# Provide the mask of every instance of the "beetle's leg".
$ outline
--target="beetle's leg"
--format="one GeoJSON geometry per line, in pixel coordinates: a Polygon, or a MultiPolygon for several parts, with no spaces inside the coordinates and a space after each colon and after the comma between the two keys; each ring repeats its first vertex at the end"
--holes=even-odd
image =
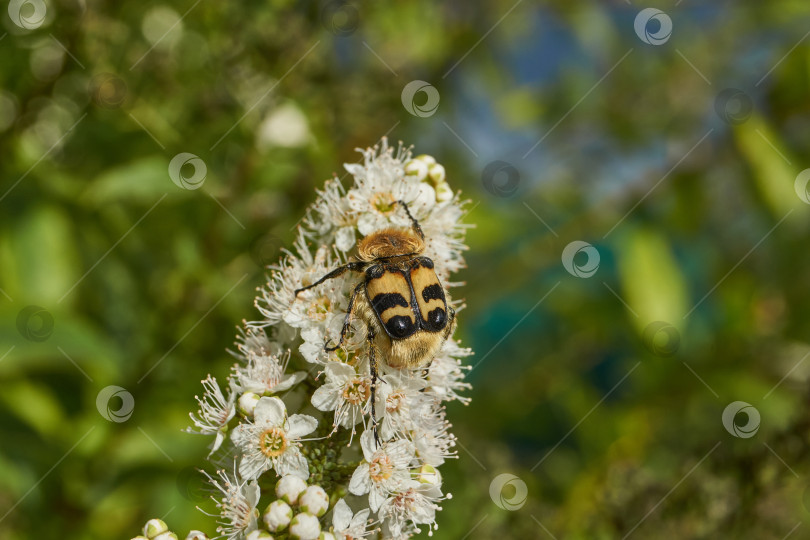
{"type": "Polygon", "coordinates": [[[377,367],[374,342],[375,332],[373,328],[369,327],[368,335],[369,355],[369,362],[372,381],[371,382],[371,416],[374,438],[376,447],[379,448],[380,444],[378,432],[378,428],[376,416],[376,392],[378,376],[377,375],[377,367]]]}
{"type": "Polygon", "coordinates": [[[353,292],[348,305],[346,314],[337,345],[333,347],[329,347],[327,342],[324,347],[325,352],[332,352],[338,349],[341,345],[350,326],[351,318],[355,300],[355,298],[361,291],[366,282],[362,282],[356,286],[353,292]]]}
{"type": "Polygon", "coordinates": [[[294,293],[296,297],[301,292],[312,288],[322,283],[327,280],[339,277],[347,271],[352,271],[359,272],[364,271],[365,263],[361,262],[350,262],[331,271],[311,285],[302,288],[296,289],[294,293]]]}
{"type": "Polygon", "coordinates": [[[425,236],[418,221],[414,218],[409,209],[408,205],[403,201],[398,199],[397,203],[401,205],[404,209],[406,213],[412,224],[413,228],[420,238],[424,240],[425,236]]]}

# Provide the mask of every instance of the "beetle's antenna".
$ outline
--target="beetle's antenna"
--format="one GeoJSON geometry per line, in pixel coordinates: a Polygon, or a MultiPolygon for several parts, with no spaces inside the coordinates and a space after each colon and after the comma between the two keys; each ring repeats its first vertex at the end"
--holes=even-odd
{"type": "Polygon", "coordinates": [[[412,223],[413,228],[421,239],[424,240],[425,238],[424,234],[418,221],[414,218],[409,209],[408,204],[401,200],[398,200],[397,203],[401,205],[404,209],[408,217],[412,223]]]}

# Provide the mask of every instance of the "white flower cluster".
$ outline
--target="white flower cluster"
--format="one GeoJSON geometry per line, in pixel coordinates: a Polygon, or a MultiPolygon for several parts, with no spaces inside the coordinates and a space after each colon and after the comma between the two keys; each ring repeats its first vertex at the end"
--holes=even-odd
{"type": "MultiPolygon", "coordinates": [[[[159,519],[151,519],[143,526],[143,534],[132,538],[132,540],[178,540],[179,538],[175,533],[169,530],[167,524],[163,521],[159,519]]],[[[190,532],[185,538],[185,540],[209,540],[209,537],[200,531],[194,531],[190,532]]]]}
{"type": "MultiPolygon", "coordinates": [[[[353,291],[363,276],[350,271],[296,296],[295,292],[349,261],[359,238],[389,227],[408,229],[413,225],[398,201],[405,201],[425,234],[425,256],[430,258],[445,289],[454,286],[450,275],[463,267],[464,231],[462,203],[446,182],[444,168],[429,156],[414,157],[401,144],[396,151],[383,140],[380,146],[363,151],[364,163],[344,166],[355,179],[348,191],[336,177],[327,182],[301,224],[295,245],[272,270],[256,302],[263,320],[244,324],[238,337],[235,363],[224,389],[209,375],[190,431],[214,436],[210,455],[237,455],[232,475],[220,471],[217,478],[208,477],[223,496],[217,500],[221,535],[231,539],[280,538],[409,538],[424,526],[432,534],[444,495],[439,467],[454,454],[455,439],[445,415],[444,402],[469,400],[459,394],[470,386],[463,381],[467,369],[460,360],[472,353],[450,338],[430,364],[415,371],[392,369],[377,352],[377,381],[373,388],[366,323],[356,316],[339,348],[329,353],[324,345],[337,343],[353,291]],[[279,476],[275,491],[262,488],[279,476]],[[258,510],[260,498],[268,506],[262,515],[258,510]]],[[[458,312],[464,307],[447,294],[448,304],[458,312]]]]}

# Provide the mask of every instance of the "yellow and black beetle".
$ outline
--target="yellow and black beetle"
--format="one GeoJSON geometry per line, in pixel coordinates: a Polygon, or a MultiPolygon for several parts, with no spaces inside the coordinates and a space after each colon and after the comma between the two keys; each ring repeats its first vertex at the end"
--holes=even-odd
{"type": "Polygon", "coordinates": [[[353,290],[337,345],[333,347],[325,346],[325,351],[333,351],[340,347],[350,327],[353,312],[367,324],[372,385],[372,421],[376,423],[374,404],[377,376],[377,362],[375,350],[379,350],[384,363],[393,368],[417,369],[428,366],[455,328],[455,312],[447,303],[444,289],[434,270],[433,260],[422,255],[425,249],[424,233],[405,202],[397,201],[403,208],[412,224],[411,229],[387,228],[368,235],[359,242],[357,259],[333,270],[312,284],[296,290],[295,295],[319,285],[325,281],[338,277],[348,271],[364,273],[364,279],[353,290]]]}

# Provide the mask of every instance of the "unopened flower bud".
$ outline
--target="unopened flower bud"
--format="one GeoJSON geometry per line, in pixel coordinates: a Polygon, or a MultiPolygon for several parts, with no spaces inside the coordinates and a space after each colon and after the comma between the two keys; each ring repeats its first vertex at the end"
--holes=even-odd
{"type": "Polygon", "coordinates": [[[428,176],[428,165],[423,161],[416,159],[414,159],[405,164],[404,169],[406,175],[416,177],[417,180],[422,181],[428,176]]]}
{"type": "Polygon", "coordinates": [[[321,533],[320,522],[316,516],[306,513],[300,513],[294,517],[290,525],[290,534],[292,539],[299,540],[317,540],[321,533]]]}
{"type": "Polygon", "coordinates": [[[293,512],[290,506],[285,502],[281,500],[276,500],[269,505],[263,514],[262,518],[269,531],[274,532],[279,532],[283,530],[289,525],[291,520],[293,517],[293,512]]]}
{"type": "Polygon", "coordinates": [[[337,540],[335,536],[330,532],[321,532],[320,537],[319,535],[318,540],[337,540]]]}
{"type": "Polygon", "coordinates": [[[143,529],[144,536],[150,539],[153,539],[159,535],[163,533],[168,532],[168,527],[165,522],[159,519],[150,519],[145,525],[143,529]]]}
{"type": "Polygon", "coordinates": [[[454,194],[452,190],[447,182],[442,182],[435,187],[436,197],[436,202],[444,202],[452,200],[454,194]]]}
{"type": "Polygon", "coordinates": [[[154,539],[151,540],[178,540],[178,538],[176,534],[172,532],[165,532],[163,533],[158,535],[152,538],[154,539]]]}
{"type": "Polygon", "coordinates": [[[200,531],[196,530],[191,530],[188,534],[185,540],[209,540],[209,537],[204,533],[200,531]]]}
{"type": "Polygon", "coordinates": [[[423,206],[424,207],[431,207],[435,205],[436,201],[436,192],[432,185],[425,183],[420,183],[418,187],[418,193],[411,203],[413,207],[423,206]]]}
{"type": "Polygon", "coordinates": [[[131,540],[150,540],[145,536],[139,535],[137,536],[132,538],[131,540]]]}
{"type": "Polygon", "coordinates": [[[428,167],[428,176],[434,186],[437,186],[445,181],[446,175],[445,167],[440,164],[436,163],[428,167]]]}
{"type": "Polygon", "coordinates": [[[253,417],[253,412],[261,396],[253,392],[247,391],[240,396],[238,400],[238,410],[240,414],[246,417],[253,417]]]}
{"type": "Polygon", "coordinates": [[[299,477],[291,475],[287,475],[277,481],[275,489],[276,496],[289,504],[297,504],[299,497],[299,495],[307,489],[306,482],[299,477]]]}
{"type": "Polygon", "coordinates": [[[429,166],[434,164],[436,163],[436,159],[432,156],[426,154],[422,154],[415,157],[415,159],[425,163],[429,166]]]}
{"type": "Polygon", "coordinates": [[[246,540],[273,540],[273,536],[269,532],[262,530],[254,530],[246,536],[246,540]]]}
{"type": "Polygon", "coordinates": [[[319,517],[325,514],[329,507],[329,497],[323,488],[314,485],[306,488],[306,490],[299,496],[299,503],[301,510],[308,513],[319,517]]]}
{"type": "Polygon", "coordinates": [[[442,480],[441,474],[437,468],[431,465],[425,464],[420,467],[417,474],[417,479],[420,483],[427,484],[434,486],[441,486],[442,480]]]}

